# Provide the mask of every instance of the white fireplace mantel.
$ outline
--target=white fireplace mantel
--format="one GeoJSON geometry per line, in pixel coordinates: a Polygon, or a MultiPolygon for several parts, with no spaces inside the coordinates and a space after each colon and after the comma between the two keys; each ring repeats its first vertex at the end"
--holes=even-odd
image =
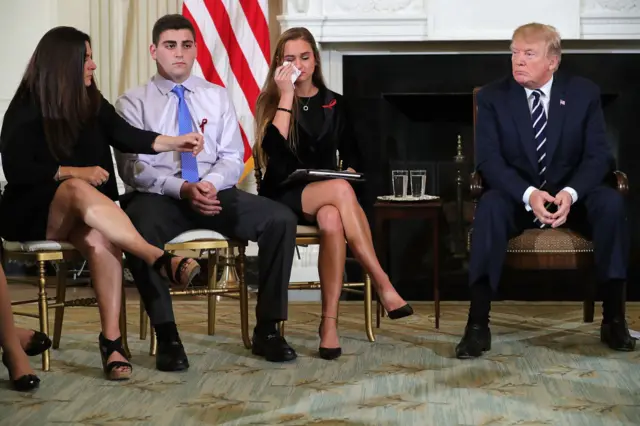
{"type": "Polygon", "coordinates": [[[318,43],[360,42],[487,40],[508,40],[516,26],[535,21],[555,25],[564,40],[640,40],[640,0],[536,0],[437,0],[283,0],[283,14],[278,17],[283,31],[291,27],[304,26],[314,34],[318,43]]]}

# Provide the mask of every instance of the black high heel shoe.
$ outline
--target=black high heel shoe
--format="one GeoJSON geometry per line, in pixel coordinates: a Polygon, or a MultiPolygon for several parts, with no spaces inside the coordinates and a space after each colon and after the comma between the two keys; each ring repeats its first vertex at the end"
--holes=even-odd
{"type": "Polygon", "coordinates": [[[409,304],[405,304],[405,305],[401,307],[388,312],[388,317],[393,320],[398,319],[412,315],[414,312],[412,308],[409,304]]]}
{"type": "Polygon", "coordinates": [[[28,343],[26,348],[24,348],[24,352],[29,356],[35,356],[39,355],[43,353],[51,347],[52,343],[49,337],[45,334],[39,331],[33,330],[34,334],[33,335],[28,343]]]}
{"type": "Polygon", "coordinates": [[[114,361],[107,363],[109,356],[114,352],[118,352],[127,360],[127,356],[122,346],[122,338],[121,336],[114,340],[107,340],[101,332],[99,338],[99,346],[104,373],[108,380],[117,381],[127,380],[131,377],[132,371],[132,366],[130,363],[121,361],[114,361]],[[125,367],[125,370],[120,370],[121,367],[125,367]]]}
{"type": "Polygon", "coordinates": [[[40,379],[36,375],[30,374],[24,375],[14,380],[12,376],[10,367],[6,352],[3,352],[2,358],[2,362],[5,366],[9,372],[10,380],[15,390],[21,392],[25,392],[33,390],[39,387],[40,379]]]}
{"type": "MultiPolygon", "coordinates": [[[[341,356],[342,352],[341,347],[333,348],[325,348],[320,346],[318,352],[319,350],[319,356],[323,359],[328,360],[332,360],[336,359],[341,356]]],[[[335,319],[337,324],[337,318],[334,317],[322,316],[318,331],[319,337],[321,334],[321,328],[325,318],[335,319]]]]}

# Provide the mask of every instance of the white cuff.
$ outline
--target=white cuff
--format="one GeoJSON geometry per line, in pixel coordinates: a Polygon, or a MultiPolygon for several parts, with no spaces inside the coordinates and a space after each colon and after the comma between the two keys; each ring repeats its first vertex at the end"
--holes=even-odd
{"type": "Polygon", "coordinates": [[[167,195],[179,200],[181,199],[180,192],[182,185],[186,180],[176,177],[170,176],[166,178],[166,179],[163,185],[162,191],[164,195],[167,195]]]}
{"type": "Polygon", "coordinates": [[[568,192],[571,196],[572,200],[572,204],[576,203],[576,202],[578,199],[578,195],[576,191],[572,188],[570,187],[566,187],[562,190],[568,192]]]}
{"type": "Polygon", "coordinates": [[[534,191],[538,188],[532,187],[534,186],[529,186],[525,192],[524,192],[522,200],[525,205],[525,209],[528,211],[532,210],[530,205],[529,202],[530,197],[533,191],[534,191]]]}

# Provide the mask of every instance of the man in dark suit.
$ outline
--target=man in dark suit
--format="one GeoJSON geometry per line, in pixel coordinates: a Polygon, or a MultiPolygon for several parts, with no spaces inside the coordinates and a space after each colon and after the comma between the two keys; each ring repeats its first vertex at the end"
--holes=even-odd
{"type": "Polygon", "coordinates": [[[476,151],[477,167],[487,189],[479,201],[474,218],[469,271],[471,302],[468,321],[463,338],[455,349],[457,358],[472,358],[480,356],[492,346],[489,325],[490,300],[499,282],[509,239],[532,227],[557,227],[565,225],[584,233],[593,240],[598,278],[605,290],[600,340],[615,350],[630,351],[635,348],[635,340],[630,336],[624,316],[624,290],[627,274],[629,239],[624,200],[618,192],[602,183],[613,168],[613,158],[606,140],[605,126],[598,87],[587,79],[557,74],[561,55],[560,38],[554,27],[533,23],[517,28],[512,37],[512,75],[482,88],[477,95],[476,151]]]}

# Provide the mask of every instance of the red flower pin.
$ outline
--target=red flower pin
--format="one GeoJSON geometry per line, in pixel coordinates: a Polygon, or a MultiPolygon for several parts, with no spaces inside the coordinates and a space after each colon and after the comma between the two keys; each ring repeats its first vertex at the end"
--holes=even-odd
{"type": "Polygon", "coordinates": [[[324,108],[332,109],[336,104],[336,99],[334,98],[326,105],[322,105],[323,109],[324,108]]]}

